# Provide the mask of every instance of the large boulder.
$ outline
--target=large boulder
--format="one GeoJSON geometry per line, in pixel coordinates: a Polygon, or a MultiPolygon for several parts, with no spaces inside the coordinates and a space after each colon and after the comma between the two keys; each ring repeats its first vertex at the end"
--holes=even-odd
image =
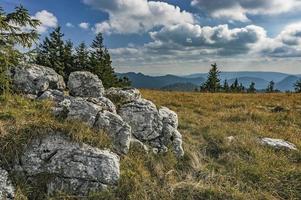
{"type": "Polygon", "coordinates": [[[118,106],[135,101],[137,101],[141,99],[141,95],[139,90],[134,88],[109,88],[107,91],[106,89],[105,96],[108,98],[118,106]]]}
{"type": "Polygon", "coordinates": [[[98,97],[103,96],[104,92],[104,88],[102,82],[98,77],[98,76],[86,71],[79,71],[75,72],[72,72],[69,77],[68,84],[70,95],[77,97],[98,97]]]}
{"type": "Polygon", "coordinates": [[[7,171],[0,168],[0,199],[2,200],[14,199],[14,194],[15,190],[10,180],[9,181],[8,173],[7,171]]]}
{"type": "Polygon", "coordinates": [[[80,97],[66,97],[64,100],[59,103],[57,107],[54,108],[55,115],[62,118],[66,118],[68,120],[77,120],[85,123],[92,127],[93,127],[94,123],[95,123],[97,114],[103,109],[99,106],[84,99],[80,97]]]}
{"type": "Polygon", "coordinates": [[[91,192],[100,190],[108,186],[116,185],[120,176],[120,159],[117,155],[107,150],[102,150],[83,144],[71,142],[69,138],[59,133],[52,132],[46,136],[32,141],[25,149],[23,154],[19,159],[18,164],[15,168],[16,172],[25,176],[25,178],[35,183],[35,178],[39,177],[39,175],[47,174],[50,179],[46,180],[46,186],[48,194],[60,191],[76,195],[86,195],[91,192]]]}
{"type": "Polygon", "coordinates": [[[104,130],[105,131],[113,138],[114,149],[119,153],[125,154],[128,153],[130,147],[131,135],[131,127],[126,123],[123,120],[119,115],[106,111],[102,112],[99,112],[97,119],[94,125],[95,128],[104,130]]]}
{"type": "Polygon", "coordinates": [[[280,139],[266,138],[261,138],[260,141],[261,144],[269,146],[276,149],[293,150],[297,150],[297,147],[293,144],[284,140],[280,139]]]}
{"type": "Polygon", "coordinates": [[[132,133],[135,137],[137,139],[141,141],[147,141],[152,140],[157,138],[161,135],[163,126],[162,119],[161,115],[159,113],[155,105],[150,101],[143,99],[139,99],[141,100],[134,101],[130,103],[122,105],[118,111],[119,114],[125,122],[126,122],[130,125],[132,129],[132,133]]]}
{"type": "Polygon", "coordinates": [[[37,65],[20,65],[16,67],[14,67],[11,71],[11,75],[14,88],[17,91],[26,94],[38,95],[49,89],[57,90],[61,91],[65,89],[65,84],[63,78],[63,77],[58,74],[52,69],[50,68],[37,65]]]}

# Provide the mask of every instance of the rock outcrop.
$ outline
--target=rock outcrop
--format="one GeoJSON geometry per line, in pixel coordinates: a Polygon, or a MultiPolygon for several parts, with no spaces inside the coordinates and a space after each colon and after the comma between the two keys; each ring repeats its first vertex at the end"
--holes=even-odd
{"type": "Polygon", "coordinates": [[[94,128],[103,130],[110,134],[113,139],[113,144],[115,149],[118,153],[127,154],[129,150],[130,146],[131,134],[131,127],[125,122],[123,120],[120,116],[114,113],[106,111],[102,112],[99,112],[97,118],[97,119],[94,125],[94,128]]]}
{"type": "Polygon", "coordinates": [[[105,91],[105,96],[111,100],[114,104],[118,106],[121,105],[135,101],[137,101],[141,99],[141,96],[140,91],[134,88],[109,88],[109,89],[105,91]]]}
{"type": "Polygon", "coordinates": [[[59,117],[68,120],[77,120],[85,123],[93,128],[107,132],[113,139],[114,148],[117,153],[126,154],[129,150],[131,141],[139,141],[144,145],[143,148],[147,146],[153,148],[153,152],[166,152],[169,146],[172,147],[176,155],[180,157],[184,155],[182,144],[182,137],[178,130],[178,118],[176,113],[165,107],[158,109],[155,104],[148,100],[142,98],[139,90],[132,88],[111,88],[105,91],[101,80],[95,75],[89,72],[72,72],[69,77],[68,86],[70,96],[61,91],[65,88],[62,77],[57,74],[51,69],[40,66],[34,66],[26,68],[16,68],[14,75],[14,86],[29,95],[37,95],[39,100],[48,99],[55,101],[54,114],[59,117]],[[21,86],[22,81],[21,77],[25,77],[24,86],[21,86]]]}
{"type": "Polygon", "coordinates": [[[280,139],[266,138],[261,138],[260,141],[261,144],[269,146],[276,149],[293,150],[297,150],[297,147],[293,144],[284,140],[280,139]]]}
{"type": "Polygon", "coordinates": [[[75,72],[72,72],[69,77],[68,81],[68,85],[69,91],[71,96],[80,97],[98,97],[103,96],[104,92],[104,88],[101,80],[95,75],[89,72],[79,71],[75,72]]]}
{"type": "Polygon", "coordinates": [[[50,68],[37,65],[20,65],[16,67],[14,67],[11,71],[11,76],[14,88],[17,91],[25,94],[38,95],[44,92],[49,89],[58,90],[63,91],[66,87],[64,82],[63,77],[58,74],[52,69],[50,68]]]}
{"type": "Polygon", "coordinates": [[[57,133],[50,133],[45,137],[36,139],[30,144],[28,144],[18,163],[21,163],[16,168],[17,171],[28,179],[34,179],[41,174],[46,174],[50,177],[47,181],[47,192],[51,194],[58,191],[66,192],[70,194],[81,195],[86,195],[90,192],[102,189],[108,186],[117,184],[120,175],[119,164],[119,156],[107,150],[101,150],[84,144],[80,144],[72,142],[67,137],[57,133]]]}
{"type": "Polygon", "coordinates": [[[10,180],[9,181],[8,173],[7,171],[0,168],[0,199],[3,200],[1,199],[5,200],[14,199],[14,194],[15,190],[10,180]]]}

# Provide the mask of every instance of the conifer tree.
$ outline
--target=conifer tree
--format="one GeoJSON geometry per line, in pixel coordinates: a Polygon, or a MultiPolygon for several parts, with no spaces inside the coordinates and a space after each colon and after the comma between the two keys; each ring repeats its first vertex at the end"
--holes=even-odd
{"type": "Polygon", "coordinates": [[[232,83],[230,87],[232,93],[233,92],[239,92],[240,88],[239,90],[239,83],[237,77],[233,83],[232,83]]]}
{"type": "Polygon", "coordinates": [[[42,44],[38,47],[37,54],[36,63],[40,65],[46,66],[54,69],[56,72],[65,77],[64,70],[65,72],[64,51],[65,51],[63,38],[64,34],[62,32],[61,34],[61,29],[62,28],[58,27],[54,29],[54,30],[50,35],[50,36],[45,38],[42,44]]]}
{"type": "Polygon", "coordinates": [[[227,79],[225,79],[223,86],[223,91],[225,92],[229,92],[230,90],[230,89],[227,79]]]}
{"type": "Polygon", "coordinates": [[[15,47],[19,45],[23,47],[31,47],[34,42],[39,38],[36,28],[41,23],[37,20],[32,18],[29,13],[24,7],[20,6],[16,7],[14,11],[8,14],[5,13],[0,5],[0,94],[7,92],[9,92],[10,84],[10,80],[6,72],[13,66],[14,66],[20,62],[22,58],[22,53],[18,51],[15,47]],[[25,30],[21,28],[27,27],[25,30]]]}
{"type": "Polygon", "coordinates": [[[201,87],[201,91],[214,92],[219,92],[221,88],[219,74],[220,73],[217,67],[217,64],[215,63],[211,65],[211,69],[210,70],[206,81],[201,87]]]}
{"type": "Polygon", "coordinates": [[[252,81],[248,89],[247,90],[248,93],[255,93],[256,92],[255,83],[253,82],[252,81]]]}
{"type": "Polygon", "coordinates": [[[77,48],[76,47],[76,52],[74,58],[76,59],[74,60],[75,64],[74,71],[90,71],[91,68],[89,67],[90,63],[89,56],[89,52],[85,43],[83,41],[82,44],[81,42],[77,48]]]}
{"type": "Polygon", "coordinates": [[[64,65],[64,73],[65,77],[64,78],[66,82],[71,72],[76,71],[75,66],[75,58],[73,54],[73,43],[69,40],[65,43],[64,48],[64,55],[63,57],[64,61],[62,62],[66,63],[64,65]]]}
{"type": "Polygon", "coordinates": [[[90,64],[91,68],[91,72],[97,75],[103,82],[105,88],[108,88],[114,86],[118,87],[129,86],[130,82],[126,79],[119,79],[116,75],[114,70],[112,66],[111,67],[112,63],[110,55],[106,47],[104,46],[103,41],[103,37],[101,33],[98,33],[92,43],[91,47],[90,64]]]}
{"type": "Polygon", "coordinates": [[[275,82],[274,81],[270,81],[267,87],[266,92],[269,93],[275,92],[274,86],[275,88],[275,82]]]}
{"type": "Polygon", "coordinates": [[[301,79],[299,80],[294,84],[294,88],[296,93],[301,93],[301,79]]]}

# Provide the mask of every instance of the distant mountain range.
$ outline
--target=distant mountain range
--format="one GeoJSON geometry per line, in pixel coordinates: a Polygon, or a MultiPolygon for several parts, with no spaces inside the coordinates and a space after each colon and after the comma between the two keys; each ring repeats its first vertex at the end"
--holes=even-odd
{"type": "MultiPolygon", "coordinates": [[[[121,77],[126,77],[130,79],[133,87],[139,88],[160,89],[164,90],[177,91],[192,91],[199,87],[206,79],[208,75],[207,73],[203,73],[193,74],[185,76],[168,75],[162,76],[151,76],[140,73],[128,72],[130,73],[119,73],[118,76],[121,77]]],[[[283,91],[294,90],[294,86],[295,82],[301,78],[301,75],[292,75],[283,73],[273,72],[252,72],[245,71],[241,72],[221,72],[220,77],[222,82],[227,79],[229,84],[231,84],[235,81],[236,77],[240,83],[247,87],[254,81],[256,89],[260,90],[265,89],[270,81],[272,80],[276,83],[275,86],[277,90],[283,91]]]]}

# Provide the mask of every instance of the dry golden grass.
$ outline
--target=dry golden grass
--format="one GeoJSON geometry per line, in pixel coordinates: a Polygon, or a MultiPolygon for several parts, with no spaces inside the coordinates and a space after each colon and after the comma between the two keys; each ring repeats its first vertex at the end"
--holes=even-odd
{"type": "MultiPolygon", "coordinates": [[[[177,112],[179,117],[179,129],[183,136],[185,156],[178,161],[171,152],[159,155],[147,154],[140,149],[132,148],[129,154],[122,157],[121,166],[121,177],[118,187],[103,192],[91,194],[87,199],[117,199],[124,200],[129,199],[134,200],[181,199],[185,200],[202,199],[271,199],[301,199],[301,151],[289,151],[275,150],[259,145],[256,138],[261,137],[270,137],[284,139],[295,144],[301,150],[301,94],[211,94],[166,92],[147,90],[142,90],[143,97],[152,101],[159,106],[166,106],[177,112]],[[274,112],[273,109],[278,106],[285,109],[280,112],[274,112]],[[228,136],[235,136],[235,140],[230,144],[227,139],[228,136]]],[[[26,127],[39,126],[53,127],[69,131],[70,135],[78,141],[82,141],[101,148],[110,144],[102,134],[96,133],[92,130],[78,123],[62,122],[53,118],[49,112],[50,102],[36,102],[17,97],[10,97],[6,100],[0,100],[0,121],[1,127],[0,147],[4,141],[10,142],[0,153],[5,153],[5,158],[18,155],[19,151],[13,151],[16,145],[28,140],[21,140],[20,134],[24,134],[24,131],[9,131],[10,127],[16,127],[12,130],[22,130],[26,127]]],[[[59,197],[51,199],[77,199],[74,197],[59,197]]],[[[21,186],[19,190],[24,191],[21,186]]]]}

